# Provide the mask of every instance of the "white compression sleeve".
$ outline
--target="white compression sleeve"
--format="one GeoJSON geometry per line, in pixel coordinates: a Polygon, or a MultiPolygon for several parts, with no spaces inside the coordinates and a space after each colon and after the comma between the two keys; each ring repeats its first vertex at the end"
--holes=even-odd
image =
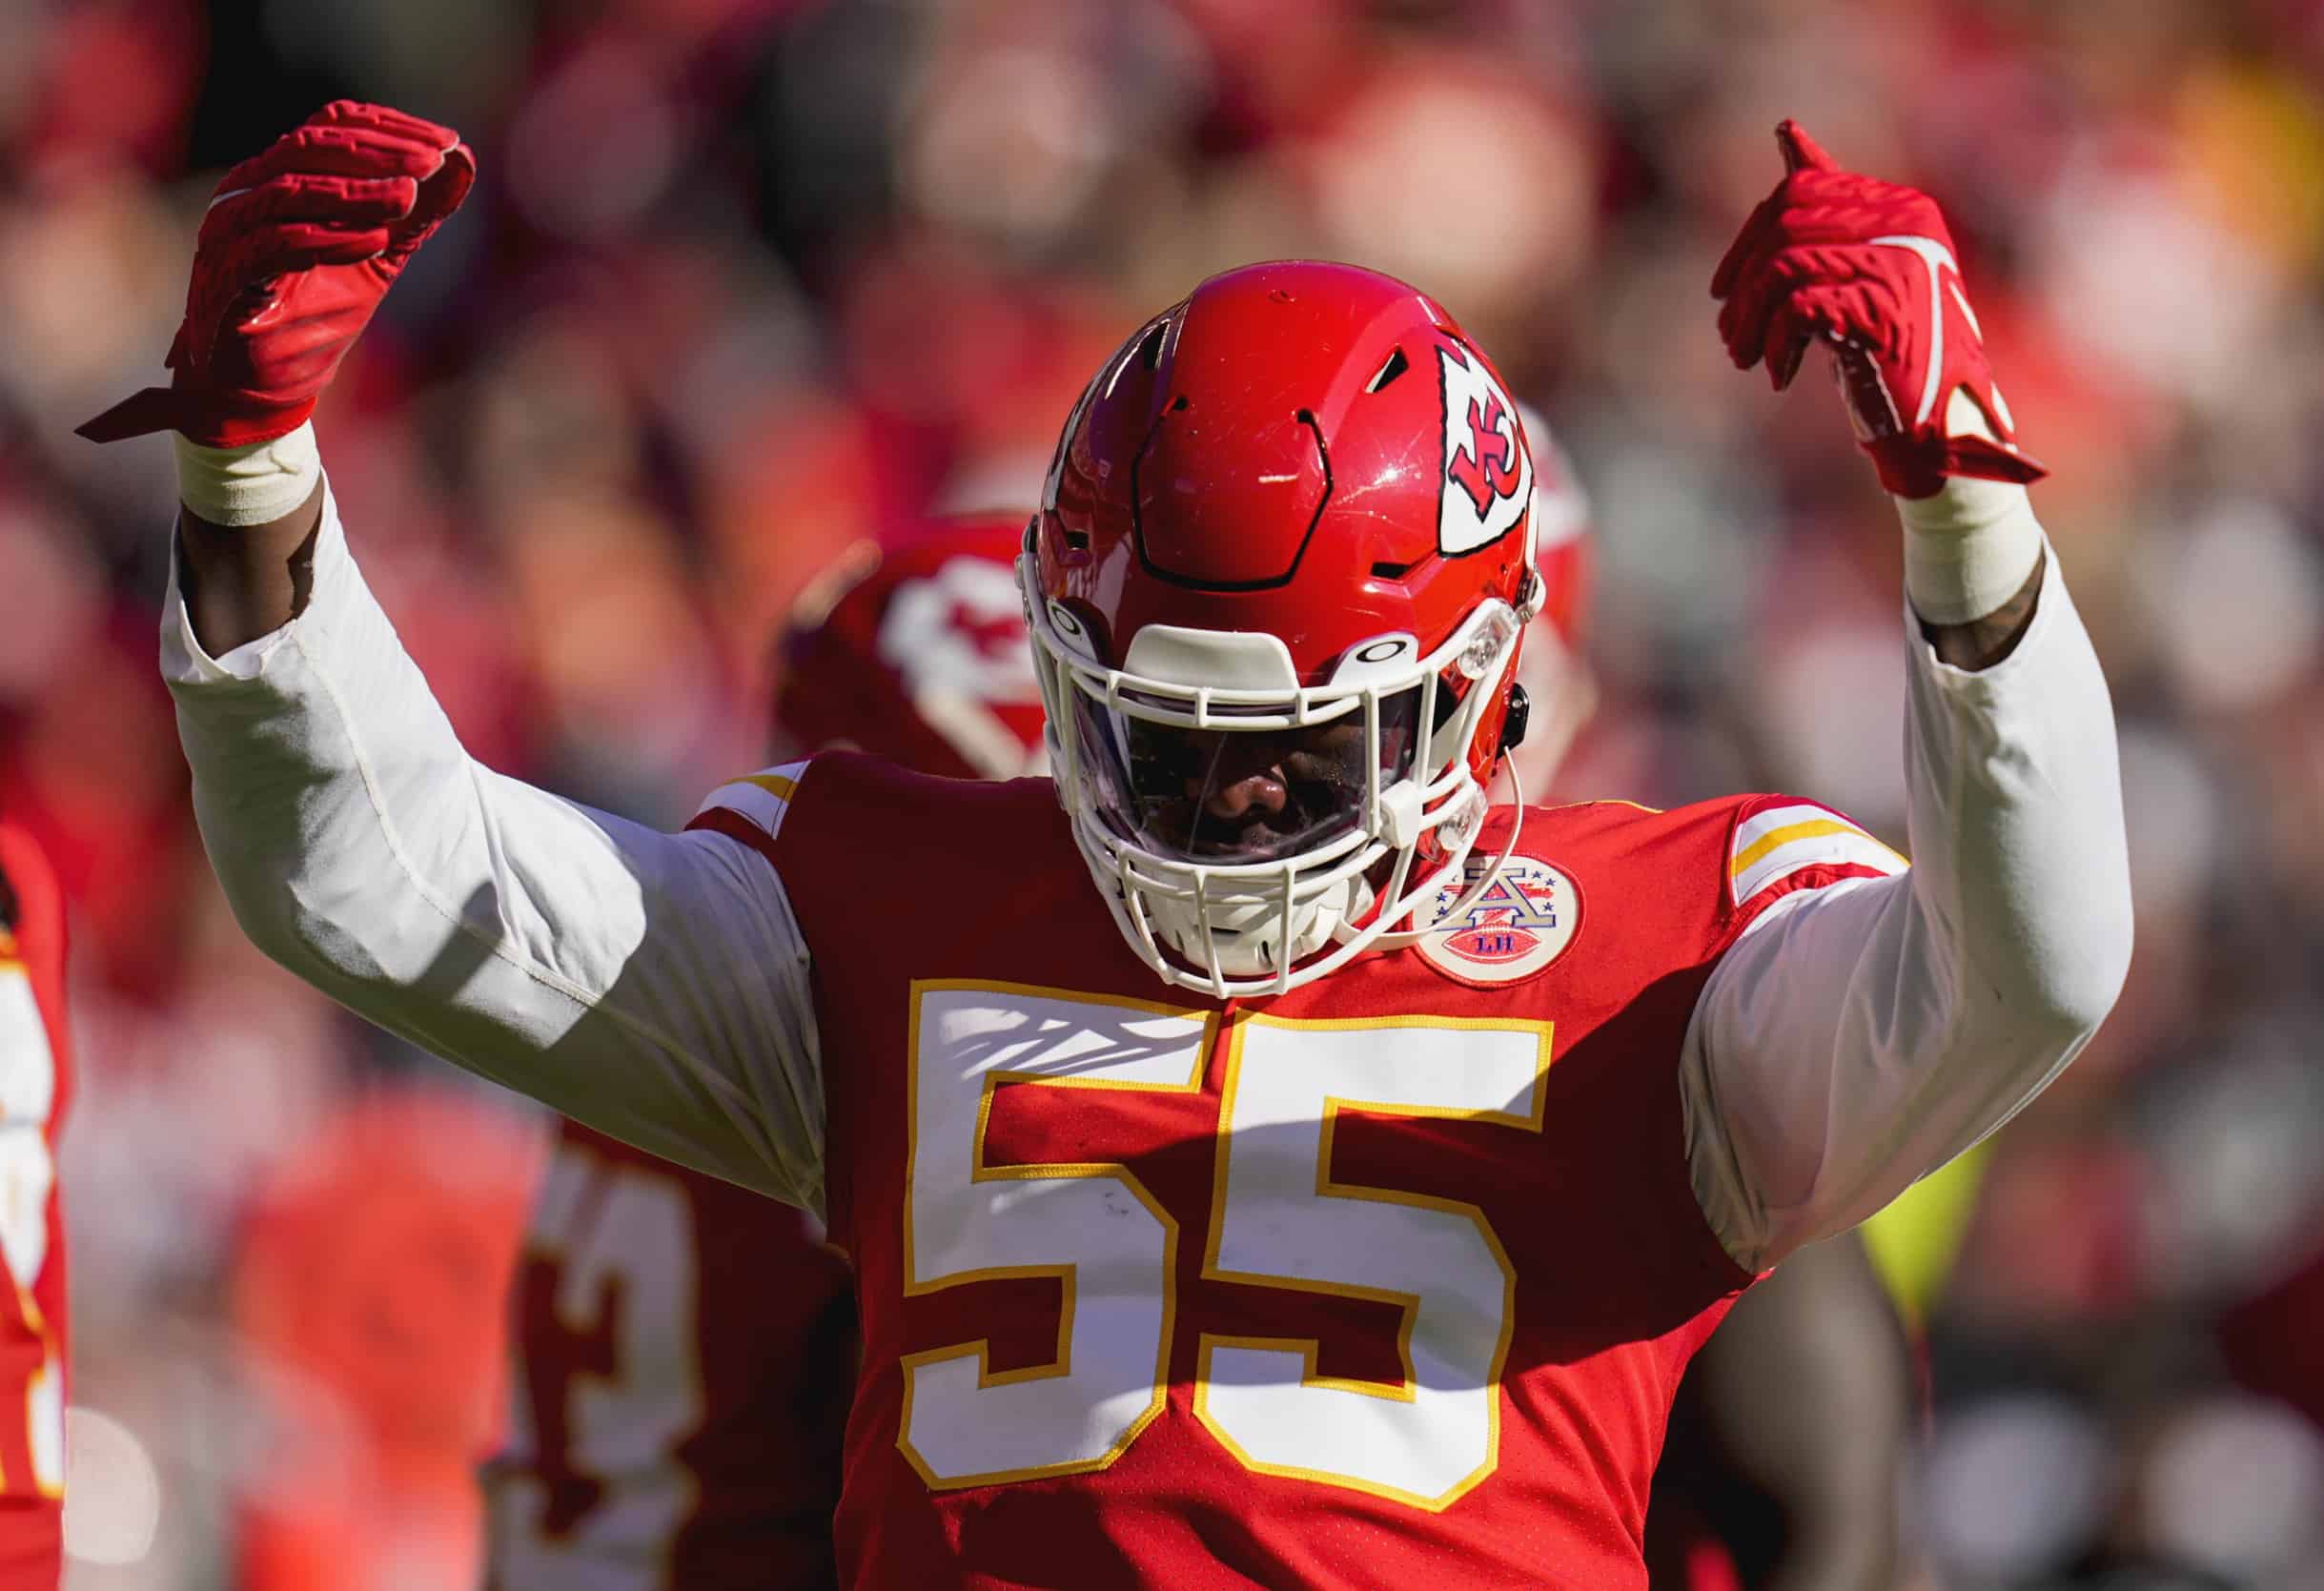
{"type": "Polygon", "coordinates": [[[2034,1096],[2079,1050],[2111,1006],[2130,960],[2131,918],[2113,721],[2105,680],[2052,556],[2027,632],[2009,658],[1975,673],[1941,663],[1906,615],[1909,657],[1906,745],[1912,867],[1891,878],[1849,881],[1779,899],[1720,961],[1700,997],[1681,1062],[1690,1170],[1698,1203],[1732,1256],[1751,1270],[1869,1217],[1913,1181],[1974,1144],[2034,1096]]]}
{"type": "Polygon", "coordinates": [[[330,995],[390,1030],[625,1141],[794,1203],[821,1205],[824,1107],[806,949],[779,881],[758,853],[714,831],[667,834],[578,806],[488,769],[469,758],[348,553],[335,502],[326,494],[308,607],[285,627],[214,659],[196,642],[174,574],[163,615],[162,652],[206,849],[239,922],[260,948],[330,995]]]}

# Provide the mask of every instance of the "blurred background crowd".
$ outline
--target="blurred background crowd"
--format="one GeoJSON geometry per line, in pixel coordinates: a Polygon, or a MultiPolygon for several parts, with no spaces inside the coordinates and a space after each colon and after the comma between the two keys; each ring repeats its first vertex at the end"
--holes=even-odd
{"type": "Polygon", "coordinates": [[[399,1564],[378,1586],[459,1585],[464,1459],[493,1421],[491,1313],[532,1176],[539,1124],[513,1104],[358,1025],[258,960],[231,923],[201,857],[153,646],[173,485],[162,439],[98,451],[69,427],[156,374],[214,174],[338,94],[380,99],[459,128],[480,154],[476,198],[407,274],[316,422],[357,556],[477,756],[601,806],[674,825],[713,783],[764,761],[775,625],[817,572],[850,544],[925,508],[1027,503],[1078,386],[1129,329],[1215,268],[1283,255],[1349,258],[1416,279],[1454,310],[1562,441],[1595,504],[1597,587],[1586,644],[1600,702],[1555,792],[1669,805],[1745,787],[1812,793],[1902,844],[1898,556],[1891,516],[1821,382],[1779,398],[1724,362],[1705,285],[1731,231],[1781,172],[1770,129],[1793,113],[1845,162],[1941,196],[2026,445],[2056,472],[2036,497],[2109,670],[2121,721],[2138,916],[2136,967],[2113,1021],[2068,1076],[1882,1246],[1923,1334],[1929,1411],[1906,1508],[1931,1584],[2324,1587],[2324,7],[2312,0],[0,0],[0,802],[49,846],[72,907],[82,1091],[63,1155],[74,1274],[76,1591],[226,1586],[249,1540],[271,1540],[279,1585],[350,1586],[348,1541],[399,1564]]]}

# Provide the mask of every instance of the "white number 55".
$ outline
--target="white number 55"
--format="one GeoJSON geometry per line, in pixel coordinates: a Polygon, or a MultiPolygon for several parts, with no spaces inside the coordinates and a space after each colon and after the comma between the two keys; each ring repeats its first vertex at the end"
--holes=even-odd
{"type": "MultiPolygon", "coordinates": [[[[1254,1470],[1347,1487],[1441,1510],[1492,1472],[1498,1457],[1498,1381],[1514,1324],[1515,1275],[1499,1239],[1475,1204],[1335,1180],[1331,1144],[1340,1112],[1480,1120],[1539,1132],[1552,1033],[1547,1023],[1421,1017],[1308,1023],[1245,1015],[1229,1035],[1211,1226],[1201,1252],[1205,1277],[1376,1300],[1398,1306],[1402,1386],[1320,1377],[1316,1340],[1203,1334],[1193,1413],[1234,1458],[1254,1470]]],[[[916,1295],[988,1277],[1057,1276],[1064,1300],[1052,1362],[996,1375],[981,1339],[907,1356],[900,1448],[932,1487],[957,1487],[1089,1471],[1111,1464],[1163,1409],[1175,1312],[1179,1229],[1128,1168],[1107,1162],[987,1167],[984,1139],[992,1091],[1005,1080],[1047,1087],[1198,1093],[1217,1018],[1194,1011],[1021,987],[925,982],[914,987],[906,1291],[916,1295]]]]}

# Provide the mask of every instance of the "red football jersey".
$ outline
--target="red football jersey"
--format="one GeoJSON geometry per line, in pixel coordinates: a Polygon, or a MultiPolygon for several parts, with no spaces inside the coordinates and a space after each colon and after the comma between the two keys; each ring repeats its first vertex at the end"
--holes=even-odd
{"type": "MultiPolygon", "coordinates": [[[[1699,1214],[1686,1166],[1678,1062],[1699,989],[1751,915],[1789,889],[1876,869],[1795,865],[1800,837],[1848,826],[1822,810],[1745,797],[1660,814],[1621,803],[1529,811],[1517,862],[1454,931],[1267,1000],[1215,1002],[1160,986],[1116,931],[1046,782],[954,785],[837,753],[728,787],[697,821],[759,847],[777,867],[815,962],[831,1233],[854,1256],[864,1345],[838,1528],[842,1579],[853,1586],[1643,1586],[1642,1517],[1672,1394],[1689,1358],[1745,1283],[1699,1214]]],[[[1477,846],[1492,856],[1508,833],[1502,809],[1477,846]]]]}
{"type": "Polygon", "coordinates": [[[855,1368],[846,1263],[820,1241],[803,1212],[649,1155],[566,1120],[539,1199],[515,1283],[509,1447],[486,1473],[492,1540],[488,1585],[496,1591],[809,1591],[833,1585],[832,1537],[847,1393],[855,1368]]]}
{"type": "Polygon", "coordinates": [[[7,1277],[0,1289],[0,1586],[54,1587],[61,1578],[61,1499],[64,1485],[67,1315],[66,1254],[54,1159],[57,1133],[71,1096],[72,1073],[64,1003],[65,924],[61,899],[46,861],[22,830],[0,823],[0,867],[17,903],[13,928],[0,923],[0,1256],[7,1277]]]}

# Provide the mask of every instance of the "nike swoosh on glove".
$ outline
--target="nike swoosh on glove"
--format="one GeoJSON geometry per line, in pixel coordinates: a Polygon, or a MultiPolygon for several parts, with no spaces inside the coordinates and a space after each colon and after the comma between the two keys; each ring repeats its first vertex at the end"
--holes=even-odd
{"type": "Polygon", "coordinates": [[[1953,241],[1935,202],[1920,192],[1842,170],[1796,123],[1786,119],[1776,131],[1787,173],[1746,222],[1715,272],[1710,292],[1722,301],[1719,334],[1739,369],[1764,361],[1777,391],[1789,385],[1811,341],[1831,345],[1857,434],[1888,492],[1911,499],[1934,495],[1951,475],[2028,483],[2049,473],[2016,448],[2011,417],[1995,385],[1963,286],[1953,241]],[[1951,434],[1956,394],[1967,394],[1985,422],[1951,434]]]}
{"type": "Polygon", "coordinates": [[[169,388],[146,388],[76,429],[98,443],[167,429],[212,447],[242,447],[288,435],[310,418],[318,397],[412,255],[463,201],[475,179],[474,154],[453,131],[381,106],[341,100],[326,107],[260,154],[233,168],[221,180],[200,228],[185,316],[165,362],[173,376],[169,388]]]}

